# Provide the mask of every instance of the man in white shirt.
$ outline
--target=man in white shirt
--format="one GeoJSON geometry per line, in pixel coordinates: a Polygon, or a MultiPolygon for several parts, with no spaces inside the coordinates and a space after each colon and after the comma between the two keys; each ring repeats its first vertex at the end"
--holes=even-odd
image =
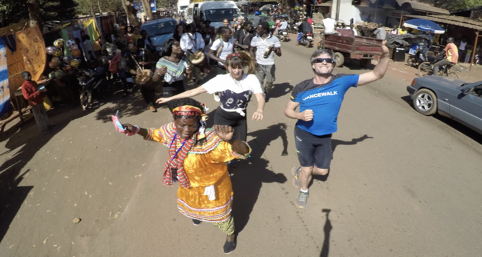
{"type": "Polygon", "coordinates": [[[275,80],[275,69],[274,52],[278,56],[282,56],[281,49],[281,45],[279,39],[275,37],[269,33],[269,24],[266,22],[261,22],[257,27],[257,33],[259,34],[252,39],[251,44],[250,52],[252,56],[256,56],[256,60],[258,69],[257,76],[260,82],[264,89],[266,95],[273,87],[273,83],[275,80]]]}
{"type": "Polygon", "coordinates": [[[195,32],[197,27],[193,24],[188,24],[186,30],[190,32],[184,33],[181,37],[180,42],[180,46],[186,55],[189,55],[193,53],[198,50],[203,50],[205,46],[205,43],[203,38],[201,34],[197,32],[195,32]]]}
{"type": "Polygon", "coordinates": [[[282,22],[281,20],[279,31],[283,31],[287,29],[288,23],[285,18],[282,18],[282,22]]]}

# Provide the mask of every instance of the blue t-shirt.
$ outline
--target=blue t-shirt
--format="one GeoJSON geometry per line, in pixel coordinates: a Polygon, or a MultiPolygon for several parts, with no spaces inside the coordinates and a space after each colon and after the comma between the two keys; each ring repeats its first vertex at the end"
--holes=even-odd
{"type": "Polygon", "coordinates": [[[351,75],[339,74],[332,76],[331,81],[325,84],[314,84],[313,79],[306,80],[298,84],[293,90],[291,96],[292,101],[299,103],[300,113],[310,108],[313,112],[313,119],[308,122],[299,119],[296,125],[300,128],[316,136],[328,135],[337,131],[337,117],[340,110],[343,99],[346,92],[350,87],[356,87],[359,79],[359,75],[351,75]]]}

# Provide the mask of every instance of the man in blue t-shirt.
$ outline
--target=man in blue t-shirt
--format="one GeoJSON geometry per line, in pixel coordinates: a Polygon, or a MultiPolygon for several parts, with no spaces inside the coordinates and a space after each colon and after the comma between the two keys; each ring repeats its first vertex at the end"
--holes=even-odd
{"type": "Polygon", "coordinates": [[[308,186],[313,174],[318,175],[327,175],[332,157],[331,139],[332,133],[337,132],[337,117],[346,92],[349,88],[370,83],[382,78],[386,72],[389,63],[388,50],[384,41],[382,47],[383,53],[379,62],[374,70],[360,75],[332,74],[335,65],[333,53],[327,49],[316,50],[311,57],[311,62],[315,77],[301,82],[292,91],[291,98],[285,110],[285,115],[290,118],[298,120],[295,129],[295,142],[300,166],[293,168],[292,172],[294,176],[293,185],[300,189],[296,203],[299,208],[303,208],[307,205],[308,191],[308,186]],[[296,111],[299,105],[300,111],[296,111]]]}

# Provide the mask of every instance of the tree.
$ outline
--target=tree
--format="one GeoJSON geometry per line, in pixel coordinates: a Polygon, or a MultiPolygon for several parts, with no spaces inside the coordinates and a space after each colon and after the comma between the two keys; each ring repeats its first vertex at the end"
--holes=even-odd
{"type": "Polygon", "coordinates": [[[146,15],[151,21],[153,18],[153,17],[150,5],[150,2],[152,1],[148,0],[141,0],[143,7],[145,16],[146,15]]]}
{"type": "Polygon", "coordinates": [[[136,16],[137,11],[135,9],[132,0],[121,0],[122,4],[123,7],[129,20],[130,25],[135,26],[140,26],[139,21],[136,16]]]}
{"type": "Polygon", "coordinates": [[[24,19],[29,19],[29,27],[38,26],[41,31],[43,31],[43,22],[51,20],[62,20],[71,18],[76,16],[75,8],[76,4],[73,0],[0,0],[0,18],[4,27],[24,19]]]}
{"type": "Polygon", "coordinates": [[[100,12],[98,13],[107,12],[114,12],[119,10],[123,8],[122,5],[122,0],[74,0],[78,3],[77,9],[78,13],[86,15],[90,15],[91,13],[91,6],[94,10],[94,12],[100,12]]]}

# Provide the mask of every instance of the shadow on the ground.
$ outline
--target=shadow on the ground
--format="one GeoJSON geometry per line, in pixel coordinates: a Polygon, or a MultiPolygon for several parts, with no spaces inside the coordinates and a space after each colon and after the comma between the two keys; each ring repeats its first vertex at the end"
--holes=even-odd
{"type": "MultiPolygon", "coordinates": [[[[98,106],[95,118],[105,123],[111,121],[111,115],[115,115],[116,112],[119,111],[119,118],[135,116],[140,114],[145,111],[150,111],[147,109],[147,105],[143,99],[139,90],[134,90],[134,92],[126,97],[122,97],[120,93],[112,95],[105,100],[99,101],[103,103],[98,106]],[[109,102],[115,106],[107,107],[102,107],[108,102],[109,102]]],[[[160,97],[160,94],[156,94],[156,97],[160,97]]]]}
{"type": "Polygon", "coordinates": [[[329,218],[329,214],[331,211],[331,209],[322,209],[322,212],[326,213],[326,218],[324,228],[324,239],[322,249],[320,255],[320,257],[327,257],[329,256],[330,238],[331,231],[333,228],[331,224],[331,222],[329,218]]]}
{"type": "MultiPolygon", "coordinates": [[[[482,144],[482,138],[480,134],[464,125],[458,122],[447,117],[443,116],[439,114],[436,114],[432,116],[437,119],[451,127],[456,130],[457,130],[466,136],[470,138],[476,142],[480,144],[482,144]]],[[[422,115],[417,112],[413,107],[412,100],[408,94],[407,96],[400,97],[403,100],[411,107],[414,113],[414,115],[422,115]]]]}
{"type": "Polygon", "coordinates": [[[68,122],[55,122],[57,128],[48,133],[43,133],[38,130],[35,121],[30,121],[17,128],[13,133],[9,132],[9,137],[6,146],[7,150],[1,154],[10,155],[4,163],[0,165],[0,242],[2,241],[19,209],[29,193],[33,188],[33,186],[18,186],[31,169],[23,170],[25,166],[41,148],[42,148],[61,130],[67,126],[68,122]]]}
{"type": "Polygon", "coordinates": [[[274,84],[274,86],[272,90],[268,93],[269,98],[278,98],[284,96],[288,94],[292,91],[294,87],[288,83],[283,83],[279,84],[274,84]]]}
{"type": "MultiPolygon", "coordinates": [[[[284,148],[287,148],[286,130],[286,124],[280,123],[263,130],[249,133],[256,138],[248,142],[252,149],[251,157],[246,161],[242,161],[237,168],[234,168],[232,180],[234,194],[233,213],[236,229],[238,233],[244,229],[248,222],[252,211],[257,201],[263,183],[284,183],[288,180],[283,173],[276,173],[272,171],[268,160],[261,158],[264,152],[271,141],[275,140],[279,137],[282,137],[284,148]]],[[[287,150],[283,150],[281,154],[287,154],[287,150]]]]}
{"type": "MultiPolygon", "coordinates": [[[[332,150],[333,156],[338,145],[354,145],[367,139],[371,139],[374,137],[371,137],[365,134],[365,135],[362,136],[358,138],[353,138],[353,139],[349,141],[345,141],[336,139],[332,139],[332,150]]],[[[328,179],[329,175],[331,170],[329,170],[328,174],[323,176],[319,175],[313,175],[312,180],[309,184],[309,188],[311,186],[314,180],[325,181],[328,179]]]]}

